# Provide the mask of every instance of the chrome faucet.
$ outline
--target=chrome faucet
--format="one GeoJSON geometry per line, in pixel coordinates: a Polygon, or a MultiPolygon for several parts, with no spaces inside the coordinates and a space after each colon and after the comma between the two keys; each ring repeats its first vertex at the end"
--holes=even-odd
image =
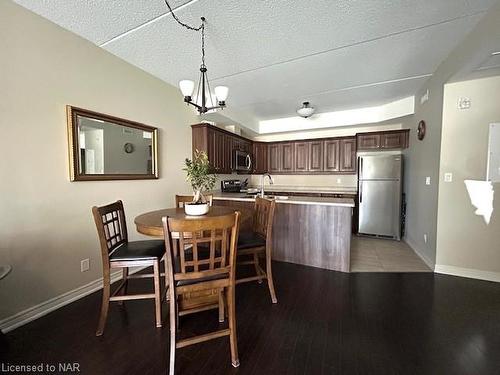
{"type": "Polygon", "coordinates": [[[273,183],[273,180],[270,174],[268,173],[263,173],[261,177],[261,186],[260,197],[264,198],[264,182],[266,175],[269,179],[270,185],[274,184],[273,183]]]}

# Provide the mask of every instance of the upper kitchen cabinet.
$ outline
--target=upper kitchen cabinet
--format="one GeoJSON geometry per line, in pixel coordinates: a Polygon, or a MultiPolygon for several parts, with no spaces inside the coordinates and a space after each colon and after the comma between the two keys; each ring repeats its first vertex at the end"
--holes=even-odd
{"type": "Polygon", "coordinates": [[[297,142],[294,144],[295,148],[295,168],[294,168],[296,172],[307,172],[309,169],[309,142],[297,142]]]}
{"type": "Polygon", "coordinates": [[[350,137],[348,138],[344,138],[340,139],[340,166],[339,171],[345,173],[356,173],[356,137],[350,137]]]}
{"type": "Polygon", "coordinates": [[[295,151],[294,142],[289,142],[291,143],[282,143],[280,144],[281,162],[281,172],[285,173],[294,172],[295,170],[295,151]]]}
{"type": "Polygon", "coordinates": [[[280,144],[278,143],[270,143],[268,146],[268,172],[273,173],[277,173],[281,172],[281,151],[280,144]]]}
{"type": "Polygon", "coordinates": [[[321,139],[317,141],[312,141],[308,142],[308,171],[313,172],[322,172],[324,168],[324,155],[323,157],[324,149],[324,143],[321,139]]]}
{"type": "Polygon", "coordinates": [[[375,150],[380,148],[380,133],[364,133],[362,134],[358,134],[357,137],[358,150],[375,150]]]}
{"type": "Polygon", "coordinates": [[[357,151],[369,151],[403,149],[409,147],[409,129],[404,130],[400,130],[369,133],[361,133],[357,134],[357,151]]]}
{"type": "Polygon", "coordinates": [[[381,149],[400,149],[407,148],[409,143],[409,130],[403,130],[405,131],[385,132],[381,134],[381,149]]]}
{"type": "Polygon", "coordinates": [[[253,142],[253,152],[252,150],[253,157],[253,173],[262,174],[268,172],[268,144],[261,142],[253,142]]]}
{"type": "Polygon", "coordinates": [[[196,124],[192,126],[192,147],[193,153],[197,150],[206,152],[208,156],[210,163],[215,173],[224,174],[228,174],[232,172],[232,168],[233,150],[240,149],[249,153],[252,151],[252,142],[239,136],[213,126],[206,124],[196,124]]]}
{"type": "Polygon", "coordinates": [[[192,140],[193,150],[206,151],[215,173],[223,174],[232,172],[233,166],[233,155],[235,150],[243,151],[252,155],[253,166],[250,173],[262,174],[266,172],[280,174],[355,174],[357,170],[356,159],[356,151],[373,151],[394,150],[407,148],[409,144],[409,130],[400,130],[360,133],[355,136],[292,141],[268,142],[255,142],[211,125],[205,124],[192,125],[192,140]]]}
{"type": "Polygon", "coordinates": [[[340,139],[326,139],[323,144],[324,152],[324,171],[329,172],[340,172],[340,139]]]}

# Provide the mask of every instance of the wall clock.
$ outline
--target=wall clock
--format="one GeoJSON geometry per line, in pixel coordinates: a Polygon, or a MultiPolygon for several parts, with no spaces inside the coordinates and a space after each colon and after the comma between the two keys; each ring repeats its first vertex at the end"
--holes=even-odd
{"type": "Polygon", "coordinates": [[[132,153],[134,150],[134,145],[131,143],[125,143],[124,147],[124,151],[127,153],[132,153]]]}
{"type": "Polygon", "coordinates": [[[426,132],[426,125],[425,121],[421,120],[418,125],[417,130],[417,136],[419,140],[423,140],[425,136],[426,132]]]}

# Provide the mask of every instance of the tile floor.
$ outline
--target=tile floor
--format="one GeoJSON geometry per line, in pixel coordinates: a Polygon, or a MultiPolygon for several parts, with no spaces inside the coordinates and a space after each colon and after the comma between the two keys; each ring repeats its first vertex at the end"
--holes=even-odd
{"type": "Polygon", "coordinates": [[[426,265],[418,255],[404,242],[355,236],[353,236],[351,246],[351,272],[431,272],[430,268],[426,265]]]}

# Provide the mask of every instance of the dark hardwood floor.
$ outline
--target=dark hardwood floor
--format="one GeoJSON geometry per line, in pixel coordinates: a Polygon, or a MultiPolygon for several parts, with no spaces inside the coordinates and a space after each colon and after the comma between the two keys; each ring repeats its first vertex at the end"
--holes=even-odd
{"type": "MultiPolygon", "coordinates": [[[[374,273],[346,274],[284,263],[275,263],[274,270],[279,304],[271,304],[266,284],[251,283],[239,285],[237,291],[238,340],[241,365],[238,369],[231,368],[228,339],[224,338],[178,350],[176,374],[395,374],[500,374],[500,284],[428,273],[374,273]]],[[[112,304],[103,338],[94,337],[101,295],[99,291],[7,334],[2,345],[0,362],[14,364],[78,362],[82,374],[164,374],[168,366],[168,322],[162,330],[154,327],[153,303],[149,301],[127,301],[124,308],[112,304]]],[[[203,332],[218,325],[216,310],[181,318],[181,335],[203,332]]],[[[145,289],[148,280],[134,282],[138,289],[145,289]]],[[[165,304],[164,318],[168,312],[165,304]]]]}

